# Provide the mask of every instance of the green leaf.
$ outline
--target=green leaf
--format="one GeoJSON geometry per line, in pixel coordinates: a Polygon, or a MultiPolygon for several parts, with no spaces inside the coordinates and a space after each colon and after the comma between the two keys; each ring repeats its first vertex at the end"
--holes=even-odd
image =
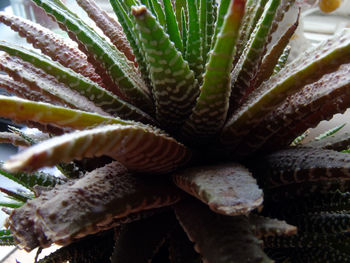
{"type": "Polygon", "coordinates": [[[146,85],[131,64],[127,62],[124,55],[113,46],[103,39],[60,2],[48,0],[33,0],[36,4],[44,9],[48,13],[54,16],[61,25],[69,31],[73,33],[75,37],[86,49],[88,57],[93,59],[96,63],[98,65],[104,69],[114,82],[119,87],[121,92],[130,102],[138,105],[147,112],[152,112],[153,110],[152,101],[148,93],[146,85]]]}
{"type": "Polygon", "coordinates": [[[321,134],[314,139],[316,140],[322,140],[336,133],[343,128],[346,124],[346,123],[339,125],[321,134]]]}
{"type": "Polygon", "coordinates": [[[233,216],[243,214],[247,214],[251,211],[262,206],[263,198],[263,192],[259,188],[255,180],[247,169],[237,164],[226,164],[228,165],[212,166],[201,166],[182,170],[173,174],[173,178],[176,185],[188,193],[194,196],[209,206],[210,209],[217,213],[233,216]]]}
{"type": "Polygon", "coordinates": [[[14,239],[10,231],[3,229],[5,230],[0,230],[0,246],[11,246],[15,245],[14,239]]]}
{"type": "Polygon", "coordinates": [[[19,171],[23,170],[30,171],[46,166],[51,166],[61,162],[68,162],[75,159],[81,159],[85,157],[90,157],[106,155],[120,162],[132,171],[144,173],[165,173],[173,170],[187,162],[190,155],[190,151],[185,146],[158,130],[148,126],[114,124],[116,125],[107,125],[91,129],[58,136],[33,146],[18,154],[10,158],[4,165],[4,169],[10,171],[19,171]]]}
{"type": "Polygon", "coordinates": [[[11,119],[18,122],[24,122],[29,120],[43,124],[51,124],[57,126],[57,127],[77,129],[84,129],[88,127],[96,126],[102,124],[110,124],[114,123],[127,124],[135,123],[130,121],[124,121],[120,119],[101,115],[67,108],[44,103],[29,101],[15,97],[11,97],[0,95],[0,116],[11,119]]]}
{"type": "Polygon", "coordinates": [[[155,14],[161,26],[162,24],[163,28],[166,28],[166,20],[164,12],[162,7],[158,0],[150,0],[154,8],[155,14]]]}
{"type": "Polygon", "coordinates": [[[198,10],[195,1],[187,1],[188,13],[188,36],[186,46],[186,52],[184,56],[185,60],[187,61],[189,65],[191,70],[195,73],[195,76],[199,83],[203,82],[202,81],[203,65],[203,55],[202,38],[200,30],[198,10]]]}
{"type": "Polygon", "coordinates": [[[204,76],[203,82],[197,102],[189,119],[185,124],[184,129],[187,136],[191,137],[191,141],[193,136],[207,138],[217,134],[223,126],[226,119],[229,102],[229,98],[231,90],[230,81],[230,77],[234,52],[240,24],[244,12],[245,0],[235,1],[232,2],[213,50],[209,56],[209,61],[204,76]]]}
{"type": "Polygon", "coordinates": [[[198,93],[198,84],[194,77],[193,73],[179,51],[175,47],[154,17],[149,12],[144,6],[133,7],[133,12],[136,22],[136,27],[140,33],[143,47],[146,55],[145,58],[149,66],[150,72],[150,76],[153,86],[153,94],[155,99],[157,119],[164,127],[172,129],[179,129],[179,126],[189,115],[198,93]]]}
{"type": "Polygon", "coordinates": [[[18,202],[22,202],[24,203],[29,200],[33,198],[33,196],[29,196],[29,194],[25,194],[22,192],[16,191],[16,192],[11,190],[0,187],[0,191],[8,196],[5,196],[11,199],[18,202]]]}
{"type": "Polygon", "coordinates": [[[164,9],[167,28],[167,32],[169,35],[170,40],[173,42],[177,50],[181,52],[183,51],[183,47],[182,40],[180,36],[180,33],[173,8],[170,0],[163,0],[164,5],[164,9]]]}
{"type": "Polygon", "coordinates": [[[136,212],[170,205],[180,200],[182,196],[180,191],[170,183],[167,177],[161,176],[157,177],[151,176],[136,176],[129,174],[126,168],[117,162],[113,162],[105,166],[88,173],[83,177],[64,187],[57,187],[50,191],[44,192],[38,197],[28,202],[21,208],[14,211],[9,218],[7,225],[17,238],[20,246],[29,251],[40,245],[47,246],[53,242],[63,245],[68,245],[74,240],[104,230],[113,220],[124,217],[136,212]]]}
{"type": "Polygon", "coordinates": [[[86,11],[89,16],[103,32],[111,41],[115,47],[119,50],[126,56],[129,61],[135,62],[135,57],[133,53],[121,26],[115,19],[110,16],[97,5],[94,1],[88,0],[77,0],[77,3],[86,11]]]}
{"type": "MultiPolygon", "coordinates": [[[[79,73],[95,82],[101,86],[104,87],[110,87],[114,85],[106,81],[106,77],[102,79],[95,71],[92,65],[87,61],[87,57],[77,48],[73,44],[75,43],[68,39],[54,33],[50,30],[30,21],[4,12],[0,12],[0,21],[8,26],[11,26],[11,29],[19,33],[19,35],[26,38],[27,42],[32,43],[34,47],[40,49],[42,53],[50,57],[55,61],[57,61],[64,66],[70,68],[76,72],[79,73]],[[106,82],[106,86],[103,83],[106,82]]],[[[114,86],[112,90],[116,90],[114,86]]]]}
{"type": "Polygon", "coordinates": [[[0,49],[11,55],[16,56],[32,64],[36,67],[55,77],[59,82],[63,83],[73,90],[77,91],[80,94],[93,102],[99,107],[100,107],[105,111],[110,114],[126,119],[150,123],[154,123],[151,117],[137,108],[128,103],[127,103],[120,99],[115,95],[105,90],[95,83],[67,68],[62,67],[61,65],[40,54],[27,49],[22,48],[16,45],[0,41],[0,49]]]}

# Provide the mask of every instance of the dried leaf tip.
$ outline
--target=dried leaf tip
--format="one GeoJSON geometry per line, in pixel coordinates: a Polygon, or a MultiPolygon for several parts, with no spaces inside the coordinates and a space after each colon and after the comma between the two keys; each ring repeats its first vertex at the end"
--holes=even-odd
{"type": "Polygon", "coordinates": [[[139,5],[141,6],[133,6],[132,9],[132,15],[136,17],[139,17],[145,15],[147,11],[147,8],[143,5],[139,5]]]}

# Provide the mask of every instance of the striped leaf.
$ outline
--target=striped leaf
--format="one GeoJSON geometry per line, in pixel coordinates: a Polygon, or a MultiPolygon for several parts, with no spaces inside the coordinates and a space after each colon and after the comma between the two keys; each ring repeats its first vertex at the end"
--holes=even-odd
{"type": "MultiPolygon", "coordinates": [[[[71,89],[76,91],[83,96],[95,103],[95,105],[101,108],[108,113],[125,119],[138,121],[148,123],[154,123],[151,117],[137,108],[126,102],[125,102],[112,93],[105,90],[95,83],[86,78],[77,74],[73,71],[63,67],[57,63],[52,61],[45,56],[20,47],[15,45],[4,42],[0,42],[0,49],[11,55],[20,57],[22,59],[32,64],[36,67],[55,77],[60,82],[65,84],[71,89]]],[[[40,85],[41,89],[44,86],[40,85]]]]}
{"type": "Polygon", "coordinates": [[[21,208],[14,211],[11,215],[7,224],[11,231],[15,234],[20,246],[29,251],[39,245],[46,247],[53,242],[62,245],[66,245],[78,238],[98,232],[111,222],[115,218],[120,218],[139,211],[170,205],[178,201],[182,196],[166,177],[136,176],[129,174],[125,168],[116,161],[103,167],[86,174],[83,178],[77,180],[67,187],[57,187],[50,191],[42,193],[39,197],[28,202],[21,208]]]}
{"type": "Polygon", "coordinates": [[[230,149],[234,150],[234,146],[242,139],[242,136],[246,134],[260,123],[265,115],[275,109],[277,105],[285,99],[289,95],[296,92],[299,88],[312,82],[323,75],[336,70],[342,64],[349,62],[350,54],[350,32],[342,32],[342,34],[338,35],[322,44],[316,48],[311,50],[288,65],[282,70],[267,81],[263,83],[257,91],[251,93],[243,105],[233,113],[233,117],[227,122],[223,130],[222,137],[222,142],[227,145],[230,145],[230,149]]]}
{"type": "Polygon", "coordinates": [[[217,134],[221,129],[225,122],[229,105],[229,98],[231,90],[230,81],[230,77],[234,52],[240,24],[244,12],[245,4],[245,0],[237,0],[232,2],[223,24],[222,29],[219,34],[213,50],[209,56],[209,61],[204,76],[203,82],[197,102],[189,119],[184,126],[185,134],[192,138],[193,136],[207,138],[217,134]]]}
{"type": "Polygon", "coordinates": [[[61,162],[68,162],[75,159],[81,159],[85,157],[90,157],[106,155],[120,162],[132,171],[147,173],[165,173],[175,169],[183,164],[188,160],[190,153],[186,147],[160,131],[147,126],[137,125],[127,125],[117,124],[115,125],[107,125],[87,130],[77,132],[56,137],[38,144],[10,158],[4,165],[5,169],[11,171],[22,171],[20,170],[32,171],[45,166],[51,166],[61,162]]]}
{"type": "Polygon", "coordinates": [[[137,24],[136,27],[140,33],[142,42],[146,56],[145,58],[149,66],[150,72],[150,76],[153,86],[153,94],[155,99],[157,118],[161,124],[165,127],[169,126],[173,129],[183,122],[188,116],[198,93],[198,86],[193,73],[179,51],[175,47],[154,17],[149,12],[144,6],[133,7],[132,11],[137,24]]]}
{"type": "Polygon", "coordinates": [[[335,151],[319,149],[298,147],[279,151],[266,156],[256,164],[254,168],[263,179],[265,184],[268,185],[276,186],[294,183],[303,182],[325,180],[330,180],[338,178],[349,178],[350,174],[350,156],[335,151]]]}
{"type": "Polygon", "coordinates": [[[8,230],[0,230],[0,246],[11,246],[15,245],[14,239],[10,231],[8,230]]]}
{"type": "Polygon", "coordinates": [[[77,92],[68,88],[65,84],[59,82],[56,78],[37,68],[33,65],[18,58],[6,55],[3,55],[0,59],[0,68],[9,74],[13,78],[19,82],[23,82],[31,89],[37,93],[41,93],[44,100],[58,105],[82,110],[90,112],[95,112],[102,115],[110,115],[99,107],[77,92]]]}
{"type": "Polygon", "coordinates": [[[147,87],[141,78],[136,72],[132,65],[128,63],[123,53],[119,51],[102,38],[83,22],[65,6],[61,2],[48,0],[33,0],[36,4],[44,9],[48,13],[55,17],[58,23],[68,31],[74,33],[69,35],[80,44],[79,47],[85,51],[89,59],[94,62],[92,64],[98,66],[108,74],[119,88],[121,92],[130,102],[138,105],[147,112],[152,112],[153,108],[151,99],[147,91],[147,87]]]}
{"type": "Polygon", "coordinates": [[[252,177],[248,170],[237,164],[226,164],[228,165],[212,166],[202,166],[194,168],[189,168],[175,173],[173,176],[176,185],[188,193],[194,196],[209,206],[209,208],[217,213],[234,216],[234,215],[247,214],[251,211],[257,208],[261,208],[263,197],[263,193],[256,184],[256,180],[252,177]]]}
{"type": "MultiPolygon", "coordinates": [[[[40,49],[42,53],[47,55],[64,66],[70,68],[76,72],[79,73],[95,82],[104,88],[105,77],[103,80],[96,72],[92,65],[87,61],[87,57],[74,45],[75,43],[54,33],[50,30],[30,21],[4,12],[0,12],[0,21],[6,25],[11,27],[11,29],[17,32],[36,48],[40,49]]],[[[105,84],[111,85],[112,81],[105,84]]]]}
{"type": "Polygon", "coordinates": [[[89,16],[103,32],[111,41],[115,47],[123,53],[127,57],[129,61],[135,62],[135,57],[133,53],[121,26],[115,19],[110,16],[97,5],[94,1],[88,0],[78,0],[77,2],[86,12],[89,16]]]}

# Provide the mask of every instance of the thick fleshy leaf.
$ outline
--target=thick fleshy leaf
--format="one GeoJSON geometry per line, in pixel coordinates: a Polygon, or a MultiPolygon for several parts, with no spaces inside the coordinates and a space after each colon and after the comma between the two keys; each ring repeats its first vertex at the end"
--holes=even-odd
{"type": "Polygon", "coordinates": [[[247,99],[242,106],[237,109],[232,118],[227,122],[222,135],[222,143],[226,144],[233,152],[235,145],[242,140],[242,137],[259,124],[267,114],[275,109],[277,105],[283,101],[287,96],[298,91],[302,87],[322,77],[322,75],[334,71],[342,64],[349,62],[350,58],[350,32],[343,31],[340,35],[326,41],[322,44],[301,56],[267,81],[262,84],[259,89],[249,95],[247,99]]]}
{"type": "Polygon", "coordinates": [[[173,42],[177,50],[181,52],[183,51],[183,44],[180,35],[179,27],[176,20],[175,14],[173,11],[171,0],[163,0],[164,10],[166,22],[166,26],[167,32],[169,35],[170,40],[173,42]]]}
{"type": "Polygon", "coordinates": [[[230,98],[230,109],[235,109],[240,105],[243,98],[252,91],[255,87],[250,85],[254,78],[261,64],[262,59],[266,52],[267,46],[271,39],[271,35],[276,29],[276,24],[283,18],[284,14],[295,1],[270,0],[266,4],[264,11],[260,18],[245,47],[239,59],[232,72],[232,81],[231,79],[232,92],[230,98]]]}
{"type": "Polygon", "coordinates": [[[202,137],[205,139],[218,133],[221,129],[225,122],[229,105],[229,97],[231,92],[230,77],[232,67],[233,57],[235,50],[235,44],[238,37],[238,32],[241,20],[244,12],[245,4],[245,0],[232,1],[220,32],[218,36],[213,50],[210,54],[206,70],[203,77],[204,78],[196,104],[189,119],[184,126],[185,135],[192,138],[202,137]]]}
{"type": "Polygon", "coordinates": [[[33,90],[27,85],[22,82],[20,82],[15,80],[11,77],[7,75],[1,73],[0,78],[0,87],[8,91],[9,93],[17,95],[19,97],[30,100],[36,101],[49,102],[49,99],[45,97],[38,91],[33,90]]]}
{"type": "Polygon", "coordinates": [[[219,215],[212,212],[205,206],[195,202],[188,201],[175,206],[176,215],[188,236],[195,244],[195,249],[202,255],[204,262],[213,263],[217,263],[238,262],[242,263],[247,262],[272,262],[263,252],[258,241],[251,231],[248,218],[245,216],[239,216],[231,217],[219,215]]]}
{"type": "Polygon", "coordinates": [[[279,106],[264,118],[260,125],[256,129],[254,135],[250,134],[250,139],[246,141],[255,140],[251,142],[249,147],[261,147],[261,143],[266,143],[262,147],[271,148],[279,148],[290,143],[295,137],[301,134],[307,129],[315,126],[322,120],[330,119],[334,114],[343,112],[350,106],[350,102],[348,94],[350,93],[350,77],[348,73],[350,68],[350,64],[346,64],[339,67],[337,71],[326,75],[316,82],[308,85],[298,92],[288,98],[279,106]],[[261,127],[266,127],[265,129],[261,127]]]}
{"type": "Polygon", "coordinates": [[[66,245],[77,239],[87,235],[96,233],[115,218],[124,217],[134,212],[170,205],[178,201],[181,197],[180,193],[170,182],[166,177],[136,176],[129,174],[125,168],[118,163],[114,162],[110,164],[86,174],[83,178],[77,180],[67,187],[57,187],[50,191],[42,193],[39,197],[28,202],[22,207],[13,211],[7,223],[20,246],[27,250],[31,250],[38,246],[46,247],[52,243],[66,245]]]}
{"type": "Polygon", "coordinates": [[[103,32],[111,41],[117,49],[121,51],[130,61],[135,62],[135,58],[128,41],[124,33],[121,25],[115,19],[110,16],[97,5],[94,1],[88,0],[77,0],[77,3],[86,11],[89,16],[103,32]]]}
{"type": "Polygon", "coordinates": [[[90,157],[106,155],[120,162],[132,171],[144,173],[165,173],[173,170],[187,162],[190,156],[190,152],[185,146],[158,130],[149,126],[135,125],[116,125],[108,125],[63,135],[40,143],[10,158],[4,165],[4,169],[11,171],[22,171],[20,170],[32,171],[45,166],[51,166],[61,162],[68,162],[75,159],[81,159],[85,157],[90,157]]]}
{"type": "Polygon", "coordinates": [[[193,73],[179,51],[177,51],[174,45],[171,41],[153,15],[151,15],[145,6],[133,7],[132,11],[137,24],[136,27],[140,33],[142,42],[146,56],[145,58],[148,63],[150,71],[150,76],[153,86],[153,94],[155,99],[157,118],[164,127],[171,126],[177,128],[189,115],[198,93],[198,84],[194,77],[193,73]]]}
{"type": "Polygon", "coordinates": [[[0,57],[0,69],[8,73],[13,78],[19,82],[23,82],[31,89],[42,94],[42,97],[46,98],[45,101],[50,101],[59,105],[67,107],[96,113],[109,116],[109,114],[80,94],[76,91],[70,89],[65,84],[61,83],[54,77],[48,74],[42,70],[21,59],[4,54],[4,55],[0,57]]]}
{"type": "Polygon", "coordinates": [[[259,188],[255,180],[247,169],[238,164],[224,164],[226,165],[212,166],[203,166],[182,170],[174,174],[173,178],[176,184],[183,190],[196,197],[209,206],[210,209],[218,213],[234,216],[233,215],[247,214],[251,211],[262,206],[263,198],[263,192],[259,188]]]}
{"type": "Polygon", "coordinates": [[[257,87],[261,85],[262,82],[266,80],[274,73],[275,67],[278,63],[279,59],[283,53],[289,42],[296,30],[298,26],[299,22],[299,17],[298,15],[296,22],[289,27],[287,31],[283,33],[274,45],[273,45],[269,51],[265,56],[262,61],[261,65],[258,70],[257,74],[251,84],[257,87]]]}
{"type": "Polygon", "coordinates": [[[200,3],[200,30],[202,38],[202,46],[203,64],[204,68],[207,62],[209,52],[211,49],[212,37],[214,33],[215,27],[215,21],[216,17],[215,15],[217,2],[213,0],[201,0],[200,3]]]}
{"type": "Polygon", "coordinates": [[[135,122],[128,121],[124,121],[120,119],[82,111],[53,105],[45,103],[29,101],[15,97],[11,97],[0,95],[0,117],[9,118],[16,122],[25,122],[29,120],[45,125],[50,124],[56,127],[71,129],[87,129],[85,128],[105,124],[111,124],[115,123],[126,124],[132,124],[135,122]]]}
{"type": "Polygon", "coordinates": [[[200,8],[196,5],[196,1],[187,1],[188,15],[188,36],[186,46],[186,52],[184,55],[185,60],[187,61],[189,65],[191,70],[195,73],[195,76],[199,83],[203,82],[202,81],[203,65],[203,55],[202,37],[206,37],[201,35],[199,22],[198,8],[200,8]]]}
{"type": "Polygon", "coordinates": [[[297,227],[288,224],[284,221],[279,220],[252,214],[249,217],[249,222],[252,228],[253,233],[259,238],[269,236],[293,235],[297,233],[297,227]]]}
{"type": "Polygon", "coordinates": [[[108,113],[125,119],[150,123],[154,122],[151,117],[137,108],[126,102],[125,102],[112,93],[105,90],[95,83],[71,70],[63,67],[59,64],[52,61],[47,57],[15,45],[4,42],[0,42],[0,49],[11,55],[16,56],[30,63],[56,78],[60,82],[64,84],[71,89],[76,91],[83,96],[94,103],[108,113]]]}
{"type": "Polygon", "coordinates": [[[104,86],[103,81],[100,76],[96,74],[95,70],[91,64],[87,60],[86,56],[74,45],[75,43],[54,33],[48,29],[24,19],[4,12],[0,12],[0,21],[5,24],[12,27],[10,28],[17,32],[36,48],[40,49],[42,53],[47,55],[64,66],[70,68],[76,72],[81,74],[102,86],[104,86]]]}
{"type": "Polygon", "coordinates": [[[152,112],[153,110],[152,102],[146,86],[141,77],[134,68],[134,65],[128,62],[124,54],[119,51],[96,33],[59,1],[43,0],[33,0],[36,4],[44,9],[48,13],[55,17],[57,21],[64,29],[68,31],[71,38],[79,43],[79,48],[85,53],[92,64],[97,67],[97,72],[103,72],[110,76],[113,81],[119,88],[124,97],[130,102],[138,105],[147,112],[152,112]]]}
{"type": "Polygon", "coordinates": [[[157,215],[144,220],[135,222],[121,226],[117,231],[117,236],[113,254],[111,257],[111,263],[145,263],[150,262],[155,254],[163,243],[168,235],[177,223],[173,213],[166,213],[164,214],[157,215]]]}
{"type": "Polygon", "coordinates": [[[275,152],[266,156],[253,165],[252,169],[254,169],[262,179],[261,181],[268,187],[288,184],[302,182],[325,180],[330,180],[338,178],[350,178],[350,156],[345,154],[330,150],[298,147],[275,152]]]}

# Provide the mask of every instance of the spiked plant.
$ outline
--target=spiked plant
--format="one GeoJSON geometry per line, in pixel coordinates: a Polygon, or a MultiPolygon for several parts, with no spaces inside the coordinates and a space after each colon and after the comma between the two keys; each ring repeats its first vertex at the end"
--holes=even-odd
{"type": "Polygon", "coordinates": [[[8,74],[0,76],[0,86],[18,96],[0,96],[0,116],[40,129],[42,134],[37,136],[12,128],[12,132],[1,134],[1,141],[29,147],[4,163],[0,170],[1,174],[27,187],[31,194],[0,188],[13,201],[1,203],[9,215],[6,225],[8,229],[0,232],[1,244],[15,244],[29,251],[37,247],[44,248],[56,243],[64,246],[40,262],[151,262],[274,262],[350,262],[349,245],[349,155],[337,151],[347,149],[349,138],[324,135],[319,140],[302,147],[297,145],[306,130],[350,107],[350,32],[345,31],[287,64],[288,44],[298,24],[298,3],[292,0],[222,0],[218,7],[216,1],[154,0],[110,0],[119,22],[100,9],[92,0],[77,0],[105,35],[98,34],[58,0],[32,0],[55,19],[77,45],[33,23],[4,13],[0,13],[0,21],[9,26],[42,52],[30,50],[5,42],[0,42],[0,69],[8,74]],[[34,171],[54,164],[68,177],[64,180],[34,171]]]}

